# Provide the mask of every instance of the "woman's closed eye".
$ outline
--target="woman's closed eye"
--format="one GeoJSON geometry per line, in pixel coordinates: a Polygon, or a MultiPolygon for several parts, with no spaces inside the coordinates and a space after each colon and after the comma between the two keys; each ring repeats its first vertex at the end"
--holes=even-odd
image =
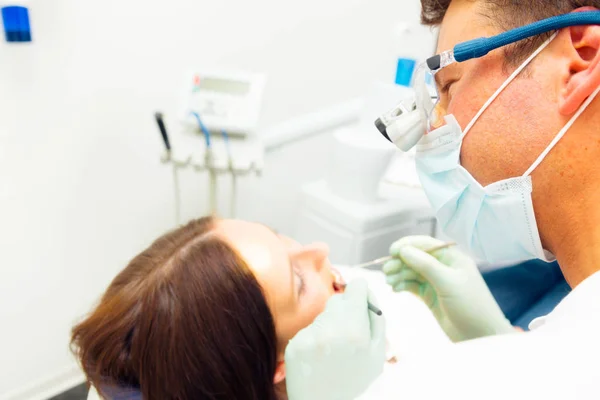
{"type": "Polygon", "coordinates": [[[294,272],[296,276],[296,282],[297,292],[298,296],[302,295],[305,291],[306,287],[305,278],[305,274],[304,270],[295,265],[294,268],[294,272]]]}

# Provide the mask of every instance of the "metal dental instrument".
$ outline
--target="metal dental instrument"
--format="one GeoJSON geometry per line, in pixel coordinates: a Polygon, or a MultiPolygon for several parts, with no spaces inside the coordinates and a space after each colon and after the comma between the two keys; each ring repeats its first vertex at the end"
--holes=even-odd
{"type": "MultiPolygon", "coordinates": [[[[394,258],[391,256],[387,256],[385,257],[379,258],[371,261],[353,266],[353,268],[366,268],[382,264],[394,258]]],[[[457,245],[453,242],[449,242],[442,245],[436,246],[424,251],[430,254],[437,251],[457,245]]]]}
{"type": "Polygon", "coordinates": [[[163,118],[163,114],[159,112],[155,112],[155,119],[159,128],[161,135],[162,138],[167,151],[168,152],[170,153],[171,149],[171,147],[168,134],[165,126],[163,118]]]}
{"type": "MultiPolygon", "coordinates": [[[[356,265],[352,268],[365,268],[381,264],[392,259],[394,257],[389,256],[383,257],[372,261],[356,265]]],[[[424,251],[430,254],[437,251],[457,245],[453,242],[449,242],[438,246],[436,246],[424,251]]],[[[382,314],[382,312],[379,308],[368,302],[368,309],[380,317],[382,314]]],[[[346,285],[345,283],[341,284],[335,284],[341,289],[345,289],[346,285]]]]}
{"type": "MultiPolygon", "coordinates": [[[[377,315],[380,316],[382,315],[382,311],[380,309],[369,302],[368,303],[368,309],[377,315]]],[[[346,283],[334,283],[338,289],[345,289],[347,285],[346,283]]]]}
{"type": "Polygon", "coordinates": [[[174,185],[175,205],[175,222],[178,226],[181,222],[181,201],[180,194],[181,194],[179,182],[178,168],[178,164],[172,158],[172,147],[170,142],[168,133],[164,121],[162,112],[156,112],[154,115],[157,124],[164,144],[166,149],[166,156],[168,161],[173,161],[172,172],[174,185]]]}
{"type": "Polygon", "coordinates": [[[373,305],[369,302],[368,303],[368,309],[373,312],[377,315],[380,316],[382,315],[382,311],[380,309],[373,305]]]}
{"type": "MultiPolygon", "coordinates": [[[[365,268],[381,264],[392,259],[392,256],[385,257],[379,258],[375,260],[354,266],[354,268],[365,268]]],[[[424,251],[429,254],[437,251],[457,245],[453,242],[449,242],[438,246],[436,246],[424,251]]],[[[380,309],[368,302],[368,309],[376,314],[376,315],[381,316],[382,312],[380,309]]],[[[346,284],[341,284],[339,285],[341,288],[345,288],[346,284]]]]}

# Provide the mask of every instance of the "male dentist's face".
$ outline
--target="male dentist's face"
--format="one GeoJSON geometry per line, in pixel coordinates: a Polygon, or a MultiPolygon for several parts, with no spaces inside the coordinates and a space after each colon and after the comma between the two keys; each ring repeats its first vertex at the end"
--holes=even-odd
{"type": "MultiPolygon", "coordinates": [[[[557,111],[558,92],[560,88],[556,83],[557,67],[553,67],[551,45],[537,56],[527,69],[512,82],[482,115],[464,139],[461,154],[461,163],[483,186],[508,178],[523,175],[565,123],[557,111]]],[[[441,70],[437,76],[441,98],[442,113],[453,114],[464,129],[484,104],[519,65],[505,64],[504,49],[499,49],[481,58],[452,65],[441,70]]],[[[494,21],[487,16],[481,2],[468,0],[453,0],[440,27],[437,53],[452,49],[456,44],[476,38],[497,34],[503,31],[494,25],[494,21]]]]}

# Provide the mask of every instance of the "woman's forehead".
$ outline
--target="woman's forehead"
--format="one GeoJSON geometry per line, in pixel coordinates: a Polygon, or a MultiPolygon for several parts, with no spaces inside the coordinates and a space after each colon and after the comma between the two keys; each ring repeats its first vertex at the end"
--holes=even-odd
{"type": "Polygon", "coordinates": [[[283,241],[287,239],[281,238],[271,229],[263,225],[246,221],[232,220],[222,220],[218,222],[215,230],[219,234],[237,250],[240,256],[244,259],[262,287],[268,302],[272,308],[277,309],[288,306],[294,299],[293,276],[288,255],[288,246],[283,241]]]}

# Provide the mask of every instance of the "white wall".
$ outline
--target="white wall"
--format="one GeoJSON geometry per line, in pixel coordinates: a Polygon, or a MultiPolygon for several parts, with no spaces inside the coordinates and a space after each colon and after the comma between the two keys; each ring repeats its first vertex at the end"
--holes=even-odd
{"type": "MultiPolygon", "coordinates": [[[[402,21],[417,22],[418,0],[305,0],[292,2],[277,0],[177,0],[161,1],[121,0],[30,0],[34,43],[26,45],[0,45],[0,399],[38,399],[42,388],[49,395],[78,377],[67,346],[70,327],[94,302],[112,277],[128,260],[173,223],[173,199],[170,169],[159,163],[161,145],[151,113],[162,109],[170,117],[176,112],[182,74],[191,66],[222,66],[266,72],[269,78],[261,122],[262,128],[361,95],[373,79],[391,80],[394,68],[393,24],[402,21]]],[[[296,188],[303,182],[318,178],[325,167],[330,137],[322,136],[298,143],[267,156],[265,176],[242,181],[240,215],[273,225],[284,232],[292,228],[296,188]]],[[[185,217],[197,216],[205,210],[203,181],[195,174],[183,173],[185,217]]],[[[426,48],[422,42],[411,46],[426,48]]]]}

